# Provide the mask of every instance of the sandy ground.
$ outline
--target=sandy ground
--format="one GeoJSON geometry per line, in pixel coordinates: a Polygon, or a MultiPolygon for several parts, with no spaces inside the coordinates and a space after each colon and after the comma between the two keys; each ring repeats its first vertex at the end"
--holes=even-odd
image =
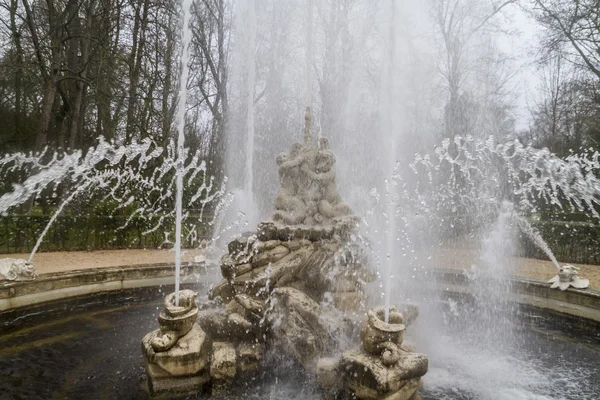
{"type": "MultiPolygon", "coordinates": [[[[42,274],[56,272],[81,269],[122,266],[142,264],[150,264],[174,262],[174,252],[169,250],[154,250],[109,250],[89,251],[67,252],[44,252],[35,254],[33,261],[34,266],[38,274],[42,274]]],[[[193,261],[194,257],[202,254],[202,251],[197,249],[183,251],[183,262],[193,261]]],[[[30,254],[0,254],[0,258],[6,257],[27,259],[30,254]]]]}
{"type": "MultiPolygon", "coordinates": [[[[102,250],[104,251],[78,252],[52,252],[35,254],[34,265],[39,274],[80,269],[173,262],[175,254],[169,250],[102,250]]],[[[470,249],[436,249],[420,252],[418,258],[422,264],[428,267],[463,269],[468,269],[475,264],[478,258],[478,253],[470,249]]],[[[557,271],[553,263],[549,261],[516,257],[508,259],[509,274],[517,276],[547,280],[556,275],[557,271]]],[[[581,276],[590,280],[590,287],[600,288],[600,266],[577,264],[581,269],[581,276]]],[[[195,257],[200,255],[204,252],[198,249],[184,250],[183,262],[193,261],[195,257]]],[[[12,254],[8,255],[0,255],[0,257],[22,258],[27,259],[28,254],[12,254]]]]}
{"type": "MultiPolygon", "coordinates": [[[[418,257],[423,264],[428,267],[448,268],[457,269],[470,269],[473,265],[477,265],[479,254],[477,251],[469,249],[456,249],[436,249],[421,253],[418,257]]],[[[542,280],[548,280],[557,274],[557,268],[551,261],[519,257],[510,257],[506,263],[507,269],[506,274],[511,275],[542,280]]],[[[580,277],[590,280],[590,287],[595,288],[600,288],[600,266],[595,265],[575,264],[580,270],[580,277]]]]}

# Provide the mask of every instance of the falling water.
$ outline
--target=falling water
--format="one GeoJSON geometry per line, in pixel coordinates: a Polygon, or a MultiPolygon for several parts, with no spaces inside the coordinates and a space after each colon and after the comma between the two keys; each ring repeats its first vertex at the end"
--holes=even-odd
{"type": "MultiPolygon", "coordinates": [[[[391,14],[389,30],[389,47],[387,54],[389,58],[384,65],[384,76],[387,80],[385,99],[384,103],[385,109],[383,117],[384,121],[384,130],[385,136],[389,137],[389,142],[387,146],[389,149],[388,160],[389,170],[393,171],[396,161],[396,140],[394,132],[394,126],[392,114],[394,112],[392,100],[394,96],[394,75],[393,70],[395,66],[395,1],[391,0],[391,14]]],[[[386,268],[384,290],[385,312],[385,321],[388,322],[391,297],[391,292],[392,278],[394,263],[398,262],[395,252],[397,230],[396,217],[396,206],[394,196],[395,192],[394,187],[395,180],[391,179],[386,182],[387,208],[386,212],[387,216],[386,249],[386,268]]]]}
{"type": "MultiPolygon", "coordinates": [[[[312,62],[313,46],[312,42],[313,8],[313,4],[312,0],[308,0],[306,7],[306,27],[305,31],[306,39],[305,37],[306,52],[305,63],[306,61],[305,70],[305,104],[307,112],[307,117],[310,117],[312,102],[312,62]]],[[[307,133],[310,133],[310,121],[307,119],[307,133]]]]}
{"type": "Polygon", "coordinates": [[[247,63],[248,67],[247,88],[247,119],[246,123],[247,133],[245,177],[244,190],[249,197],[253,197],[253,173],[254,157],[255,135],[254,104],[256,69],[256,17],[255,0],[249,0],[248,8],[248,45],[247,50],[248,54],[247,63]]]}
{"type": "Polygon", "coordinates": [[[185,156],[184,147],[184,138],[185,116],[187,92],[187,83],[189,70],[188,66],[189,58],[189,44],[191,40],[191,31],[189,24],[191,17],[191,6],[194,0],[183,0],[183,23],[181,37],[182,48],[180,86],[178,101],[177,127],[178,131],[177,150],[176,185],[176,221],[175,244],[175,304],[179,305],[180,270],[181,260],[181,236],[182,214],[183,180],[185,156]]]}

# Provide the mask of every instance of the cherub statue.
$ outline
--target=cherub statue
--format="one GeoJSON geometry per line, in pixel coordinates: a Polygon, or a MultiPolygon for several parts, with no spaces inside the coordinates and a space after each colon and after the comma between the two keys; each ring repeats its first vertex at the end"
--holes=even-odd
{"type": "Polygon", "coordinates": [[[335,156],[327,148],[327,140],[321,140],[319,144],[320,146],[315,158],[315,170],[313,171],[309,168],[308,164],[302,164],[301,171],[306,174],[309,179],[313,184],[313,195],[311,200],[316,201],[318,213],[315,216],[318,223],[318,217],[323,216],[325,219],[329,219],[346,215],[352,214],[352,210],[347,204],[343,202],[338,192],[335,180],[335,156]]]}
{"type": "Polygon", "coordinates": [[[292,147],[290,154],[282,153],[277,156],[276,161],[279,167],[280,189],[278,194],[275,199],[275,207],[277,211],[273,214],[273,219],[288,224],[300,224],[306,217],[306,205],[301,199],[297,197],[300,183],[300,165],[305,162],[305,158],[301,153],[302,145],[296,142],[292,147]]]}

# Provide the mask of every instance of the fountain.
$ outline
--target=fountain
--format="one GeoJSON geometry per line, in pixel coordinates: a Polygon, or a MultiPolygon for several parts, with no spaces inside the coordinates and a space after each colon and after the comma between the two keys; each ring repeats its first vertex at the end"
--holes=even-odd
{"type": "MultiPolygon", "coordinates": [[[[269,220],[259,223],[256,231],[247,233],[229,243],[228,252],[221,259],[222,280],[212,290],[209,297],[219,307],[201,311],[193,328],[187,325],[196,318],[195,304],[180,311],[177,321],[185,321],[185,329],[179,327],[183,322],[173,323],[174,312],[168,296],[159,318],[160,329],[145,336],[142,343],[151,394],[197,392],[203,384],[212,381],[221,386],[248,371],[258,368],[265,352],[274,351],[284,355],[313,373],[320,359],[330,357],[338,346],[352,336],[353,320],[345,317],[344,326],[329,326],[325,321],[343,310],[358,312],[364,309],[364,285],[372,278],[367,266],[364,251],[354,238],[360,220],[342,199],[337,190],[335,175],[335,157],[328,147],[327,138],[321,138],[315,147],[307,126],[304,143],[295,143],[289,152],[277,156],[281,188],[275,199],[275,211],[269,220]],[[170,368],[188,359],[196,360],[192,368],[170,368]],[[321,305],[327,295],[333,298],[333,307],[321,305]]],[[[336,370],[343,371],[346,384],[323,388],[327,391],[351,391],[359,399],[393,398],[398,399],[412,399],[421,378],[427,371],[427,357],[403,345],[404,317],[395,307],[370,311],[361,335],[364,350],[345,351],[337,363],[328,362],[328,368],[318,367],[322,382],[327,382],[326,376],[336,370]]]]}
{"type": "MultiPolygon", "coordinates": [[[[566,290],[566,295],[594,297],[594,291],[579,291],[589,285],[574,265],[561,266],[527,217],[542,203],[571,207],[598,216],[598,155],[573,155],[564,159],[514,140],[479,139],[467,136],[444,140],[431,155],[417,155],[411,165],[415,175],[401,173],[399,147],[406,137],[397,135],[405,121],[394,115],[402,85],[395,54],[400,16],[392,0],[389,47],[376,45],[372,55],[360,54],[361,59],[382,55],[378,128],[381,137],[369,138],[372,119],[365,118],[356,99],[346,104],[345,130],[328,132],[330,140],[312,131],[313,118],[323,129],[321,98],[312,109],[313,69],[313,46],[320,47],[322,38],[312,41],[313,17],[312,1],[307,2],[306,98],[296,108],[305,113],[304,140],[275,157],[279,181],[270,216],[226,244],[226,254],[217,254],[217,245],[195,259],[208,275],[214,259],[221,274],[206,296],[201,275],[190,290],[182,290],[181,257],[188,208],[222,199],[215,209],[213,246],[222,232],[223,209],[247,213],[225,223],[229,229],[245,230],[244,219],[255,220],[248,212],[258,212],[254,192],[267,193],[255,177],[262,175],[255,166],[271,165],[258,157],[260,150],[270,154],[277,146],[259,149],[261,114],[255,114],[255,92],[266,80],[257,62],[256,41],[265,40],[256,13],[264,12],[252,0],[248,2],[248,76],[243,97],[246,156],[241,158],[244,184],[233,205],[223,186],[215,188],[203,162],[183,146],[190,2],[184,1],[183,51],[177,124],[178,139],[163,148],[149,140],[122,146],[100,140],[87,154],[30,155],[17,153],[0,158],[0,175],[8,168],[34,167],[34,175],[0,198],[0,214],[49,188],[69,181],[83,183],[64,196],[28,258],[33,258],[51,224],[70,203],[84,193],[102,193],[123,208],[135,202],[140,205],[130,215],[162,215],[154,230],[170,218],[175,220],[175,244],[165,231],[165,244],[173,244],[175,253],[175,290],[162,299],[162,308],[127,297],[125,311],[109,323],[103,319],[112,309],[85,316],[76,328],[63,332],[68,349],[55,358],[77,357],[98,342],[101,349],[71,373],[76,377],[85,372],[89,388],[107,360],[106,391],[116,387],[135,398],[146,398],[139,382],[156,398],[212,394],[216,398],[228,398],[235,385],[242,386],[244,399],[255,386],[281,388],[291,384],[294,395],[313,383],[317,394],[325,398],[395,399],[444,398],[516,398],[539,391],[549,398],[567,382],[569,395],[582,395],[598,388],[589,371],[598,362],[576,340],[562,343],[553,324],[537,335],[523,332],[525,326],[559,318],[554,314],[529,314],[512,304],[514,282],[504,278],[513,248],[514,226],[542,248],[558,269],[558,275],[534,288],[566,290]],[[466,217],[457,210],[465,210],[483,232],[483,253],[472,270],[452,275],[437,268],[425,269],[415,255],[420,241],[436,246],[440,226],[452,226],[443,218],[466,217]],[[385,190],[375,212],[380,219],[364,233],[363,204],[353,201],[374,186],[385,190]],[[419,334],[419,345],[430,357],[417,352],[406,336],[408,327],[419,334]],[[184,204],[184,190],[198,174],[204,179],[184,204]],[[96,323],[100,339],[77,336],[96,323]],[[294,376],[283,381],[277,373],[291,365],[294,376]],[[581,376],[587,387],[574,390],[570,382],[581,376]],[[371,266],[377,256],[381,267],[377,278],[371,266]],[[383,307],[370,309],[374,297],[382,299],[383,307]],[[343,175],[336,176],[336,163],[343,163],[343,175]],[[134,358],[142,336],[142,357],[134,358]],[[132,187],[149,199],[137,199],[132,187]],[[414,226],[420,219],[427,229],[414,226]],[[366,238],[380,242],[372,247],[366,238]],[[464,288],[457,288],[464,277],[464,288]]],[[[35,269],[26,260],[0,259],[0,274],[15,281],[36,279],[35,269]]],[[[9,350],[0,351],[0,366],[8,370],[10,390],[20,385],[22,373],[9,350]]],[[[32,331],[63,325],[60,318],[48,317],[32,331]]],[[[34,348],[27,356],[45,361],[55,352],[34,348]]],[[[353,59],[351,77],[350,87],[360,81],[359,62],[353,59]]],[[[69,308],[63,324],[78,323],[76,310],[69,308]]],[[[361,32],[359,52],[375,43],[361,32]]],[[[288,398],[275,390],[255,396],[288,398]]],[[[66,394],[74,378],[55,392],[66,394]]],[[[41,361],[30,368],[53,369],[41,361]]],[[[19,282],[9,282],[7,291],[18,289],[19,282]]],[[[327,77],[317,76],[318,84],[326,86],[327,77]]],[[[574,335],[568,321],[564,336],[574,335]]],[[[39,345],[53,345],[42,336],[39,345]]],[[[24,285],[24,297],[34,297],[24,285]]],[[[85,385],[84,378],[72,385],[85,385]]]]}

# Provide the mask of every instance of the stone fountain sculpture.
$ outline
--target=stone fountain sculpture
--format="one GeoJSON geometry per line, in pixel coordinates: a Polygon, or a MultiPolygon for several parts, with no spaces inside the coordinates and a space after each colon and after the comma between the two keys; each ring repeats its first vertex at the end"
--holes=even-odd
{"type": "MultiPolygon", "coordinates": [[[[195,292],[182,290],[180,306],[174,306],[172,294],[165,299],[165,308],[159,315],[159,329],[146,335],[142,342],[151,394],[186,394],[199,391],[209,383],[213,391],[224,389],[235,380],[249,376],[259,368],[265,352],[273,350],[305,369],[317,372],[325,393],[345,394],[360,399],[415,399],[419,379],[427,370],[427,356],[415,353],[403,343],[406,318],[394,308],[390,309],[390,321],[383,322],[383,309],[370,311],[362,332],[363,348],[343,353],[342,358],[330,358],[342,351],[339,338],[358,338],[359,315],[364,315],[364,287],[374,277],[367,268],[367,256],[354,237],[360,220],[338,194],[335,179],[335,158],[323,137],[315,147],[308,135],[303,144],[295,143],[289,152],[276,156],[281,186],[275,200],[275,211],[269,220],[259,223],[256,231],[247,233],[229,243],[227,253],[221,259],[222,280],[208,293],[213,307],[204,306],[199,310],[194,301],[195,292]],[[332,374],[338,378],[331,385],[326,377],[332,374]]],[[[416,317],[414,309],[408,312],[408,321],[416,317]]]]}
{"type": "Polygon", "coordinates": [[[0,259],[0,279],[4,279],[8,280],[19,281],[32,280],[36,278],[37,276],[35,269],[31,263],[23,259],[8,258],[0,259]]]}
{"type": "Polygon", "coordinates": [[[580,278],[579,273],[580,269],[579,268],[569,264],[566,264],[559,269],[558,275],[549,280],[548,283],[552,283],[551,289],[559,288],[561,291],[565,291],[569,286],[580,289],[588,288],[589,284],[589,280],[580,278]]]}

